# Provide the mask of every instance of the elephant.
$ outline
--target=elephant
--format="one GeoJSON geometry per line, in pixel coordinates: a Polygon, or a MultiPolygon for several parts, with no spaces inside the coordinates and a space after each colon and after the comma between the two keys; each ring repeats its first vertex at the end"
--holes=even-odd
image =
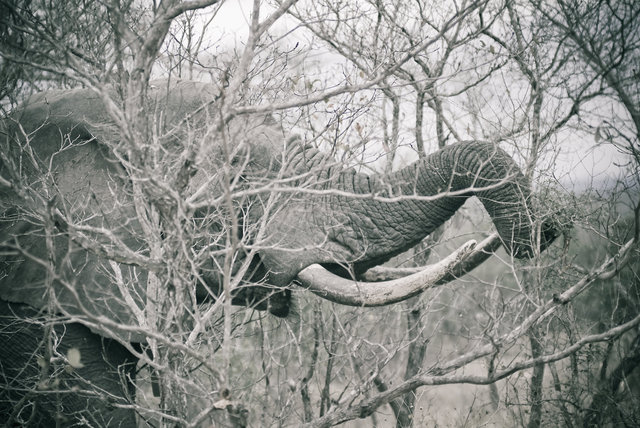
{"type": "MultiPolygon", "coordinates": [[[[471,141],[455,143],[390,174],[364,174],[296,138],[287,138],[269,116],[255,116],[234,127],[216,117],[216,86],[190,81],[156,81],[150,85],[144,110],[159,140],[140,151],[146,156],[179,156],[161,172],[176,179],[183,201],[189,202],[190,227],[199,233],[196,279],[191,285],[198,302],[216,299],[222,292],[223,262],[215,250],[225,246],[210,239],[221,234],[222,226],[211,219],[224,188],[222,181],[211,179],[212,172],[231,171],[240,192],[249,195],[240,202],[242,239],[255,247],[254,253],[240,249],[230,272],[237,273],[244,262],[243,284],[234,290],[232,302],[286,318],[291,306],[291,284],[300,284],[319,295],[345,305],[371,306],[391,304],[417,294],[446,277],[466,260],[479,254],[473,242],[441,262],[408,278],[371,283],[363,281],[368,270],[411,248],[450,218],[470,196],[480,199],[499,233],[497,239],[515,258],[530,258],[549,246],[559,233],[551,221],[543,221],[539,229],[531,191],[516,162],[494,142],[471,141]],[[220,129],[232,136],[233,147],[220,142],[220,129]],[[191,158],[178,157],[194,144],[191,158]],[[278,199],[269,208],[267,199],[278,192],[278,199]]],[[[138,213],[136,185],[147,186],[143,195],[157,205],[163,221],[172,221],[180,207],[167,201],[160,188],[137,171],[116,119],[103,97],[91,89],[81,88],[38,93],[4,119],[0,128],[5,152],[0,165],[1,193],[0,243],[4,257],[0,263],[0,358],[5,392],[0,394],[0,414],[11,415],[12,422],[29,421],[34,426],[49,426],[57,420],[105,426],[135,426],[134,395],[136,357],[132,350],[147,339],[133,308],[143,309],[153,300],[144,287],[152,271],[162,268],[146,243],[145,226],[138,213]],[[65,361],[67,370],[52,378],[57,361],[65,361]],[[75,349],[83,356],[80,364],[72,364],[75,349]],[[52,393],[64,388],[65,394],[52,393]]]]}

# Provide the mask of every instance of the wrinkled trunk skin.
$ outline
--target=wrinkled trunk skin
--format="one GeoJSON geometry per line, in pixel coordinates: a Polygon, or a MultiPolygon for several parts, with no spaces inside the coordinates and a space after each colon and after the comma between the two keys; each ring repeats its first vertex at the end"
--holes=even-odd
{"type": "MultiPolygon", "coordinates": [[[[389,176],[368,176],[349,169],[336,174],[327,169],[319,171],[316,189],[328,191],[322,195],[304,195],[290,200],[270,223],[268,237],[264,245],[268,248],[260,252],[262,260],[271,271],[270,280],[275,284],[287,284],[300,270],[313,263],[338,264],[350,265],[356,274],[378,264],[412,247],[451,217],[470,196],[478,197],[491,217],[507,249],[517,258],[534,256],[536,246],[535,219],[529,207],[530,191],[520,170],[510,156],[496,145],[483,142],[465,142],[449,146],[389,176]],[[352,193],[354,196],[331,194],[331,189],[352,193]],[[419,200],[411,197],[435,197],[430,200],[419,200]],[[396,198],[390,201],[385,201],[381,198],[396,198]]],[[[291,164],[305,163],[306,170],[312,170],[322,164],[322,158],[306,150],[292,157],[291,164]]],[[[544,225],[542,231],[540,251],[552,242],[557,233],[550,225],[544,225]]]]}
{"type": "Polygon", "coordinates": [[[12,417],[12,426],[22,426],[31,416],[29,427],[74,426],[84,419],[90,426],[135,428],[136,424],[134,410],[118,408],[114,405],[132,405],[135,397],[134,385],[137,359],[115,340],[100,337],[79,324],[57,324],[51,333],[60,341],[53,353],[54,360],[46,364],[47,330],[37,323],[24,320],[28,317],[36,317],[38,313],[25,305],[0,302],[0,360],[2,364],[2,376],[0,380],[0,414],[5,423],[12,417]],[[74,368],[64,363],[59,356],[65,356],[72,347],[80,352],[80,363],[84,366],[74,368]]]}

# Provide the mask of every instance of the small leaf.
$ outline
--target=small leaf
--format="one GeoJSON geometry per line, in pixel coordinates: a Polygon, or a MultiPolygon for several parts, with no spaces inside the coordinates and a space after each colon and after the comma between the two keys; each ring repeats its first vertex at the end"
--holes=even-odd
{"type": "Polygon", "coordinates": [[[67,352],[67,359],[69,363],[70,366],[74,368],[81,368],[85,366],[81,363],[81,353],[79,349],[77,348],[70,348],[67,352]]]}

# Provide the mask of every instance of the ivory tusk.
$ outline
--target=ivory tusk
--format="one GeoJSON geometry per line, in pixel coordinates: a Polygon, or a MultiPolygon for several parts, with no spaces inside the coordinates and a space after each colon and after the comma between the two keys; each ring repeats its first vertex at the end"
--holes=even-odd
{"type": "Polygon", "coordinates": [[[435,264],[428,266],[423,270],[403,278],[379,282],[363,282],[346,279],[331,273],[318,264],[311,265],[301,271],[297,278],[301,285],[321,297],[340,304],[355,306],[384,306],[402,301],[419,294],[437,284],[441,279],[450,274],[453,269],[471,254],[476,245],[476,241],[470,240],[447,257],[435,264]]]}
{"type": "MultiPolygon", "coordinates": [[[[446,276],[437,283],[442,284],[450,281],[455,278],[460,277],[476,268],[492,255],[501,245],[502,242],[497,232],[492,234],[477,244],[471,253],[465,258],[463,262],[456,265],[451,274],[446,276]]],[[[367,282],[377,282],[397,279],[405,277],[421,271],[428,268],[428,266],[424,266],[397,268],[382,266],[375,266],[358,276],[358,279],[367,282]]]]}

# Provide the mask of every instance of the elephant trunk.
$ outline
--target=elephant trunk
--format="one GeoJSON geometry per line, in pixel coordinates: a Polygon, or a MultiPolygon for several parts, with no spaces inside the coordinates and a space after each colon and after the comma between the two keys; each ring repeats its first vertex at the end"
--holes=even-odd
{"type": "Polygon", "coordinates": [[[409,176],[415,177],[415,190],[419,195],[437,197],[432,201],[423,202],[421,207],[426,213],[428,226],[425,234],[431,233],[435,228],[452,216],[468,197],[475,196],[480,200],[491,217],[504,245],[515,257],[522,258],[535,256],[539,243],[539,251],[543,250],[558,236],[555,228],[549,223],[542,224],[540,237],[538,241],[536,219],[531,208],[531,191],[523,174],[512,158],[495,144],[483,142],[465,142],[449,146],[431,155],[424,160],[398,172],[406,184],[409,176]]]}
{"type": "MultiPolygon", "coordinates": [[[[381,264],[398,254],[411,248],[451,217],[469,197],[476,196],[481,200],[492,219],[505,246],[516,257],[523,258],[535,255],[538,242],[536,220],[530,208],[530,190],[525,178],[512,158],[495,144],[480,142],[464,142],[451,145],[415,163],[388,176],[371,176],[358,173],[353,169],[344,169],[337,174],[328,168],[321,168],[323,157],[316,153],[300,149],[293,159],[300,170],[309,171],[319,167],[319,188],[328,192],[324,195],[293,198],[272,219],[260,255],[261,259],[268,271],[271,284],[286,285],[304,269],[314,263],[329,265],[339,273],[342,266],[350,266],[357,276],[370,268],[381,264]]],[[[553,227],[543,225],[539,244],[541,252],[557,235],[553,227]]]]}
{"type": "MultiPolygon", "coordinates": [[[[385,186],[391,190],[386,192],[389,201],[350,201],[350,210],[367,214],[371,232],[363,234],[356,240],[344,238],[348,234],[334,235],[334,242],[361,257],[353,262],[353,273],[358,273],[406,249],[446,221],[471,196],[478,197],[490,215],[505,247],[517,258],[531,257],[551,243],[556,235],[555,228],[544,224],[538,240],[537,222],[530,208],[530,191],[525,178],[511,157],[494,144],[474,142],[452,145],[392,175],[389,180],[352,175],[351,183],[368,182],[367,186],[375,194],[383,194],[385,186]],[[356,241],[370,244],[356,247],[356,241]]],[[[338,277],[318,265],[310,265],[296,274],[300,284],[322,297],[341,304],[361,306],[377,306],[391,304],[418,294],[431,287],[436,286],[470,270],[487,258],[482,251],[474,251],[475,242],[469,242],[437,264],[424,267],[418,272],[403,278],[370,283],[338,277]]],[[[493,238],[479,246],[485,249],[492,246],[493,238]]],[[[356,184],[351,188],[356,191],[364,186],[356,184]]],[[[342,183],[347,183],[347,175],[342,175],[342,183]]],[[[366,220],[360,219],[359,224],[367,225],[366,220]]]]}

